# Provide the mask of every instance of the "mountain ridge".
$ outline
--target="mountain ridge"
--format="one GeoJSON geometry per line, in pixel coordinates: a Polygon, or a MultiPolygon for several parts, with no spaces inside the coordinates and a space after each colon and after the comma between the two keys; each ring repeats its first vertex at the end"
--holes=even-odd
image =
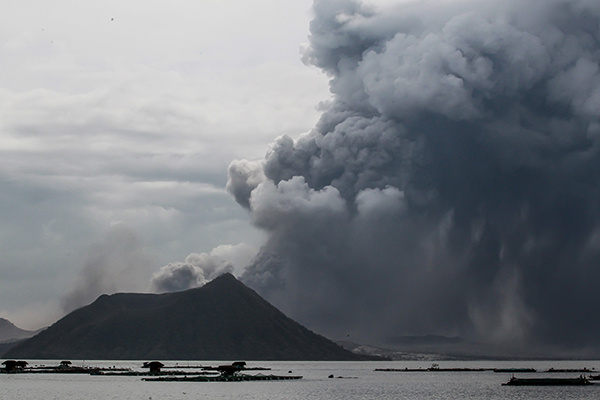
{"type": "Polygon", "coordinates": [[[322,336],[311,331],[292,320],[230,274],[224,274],[202,287],[180,292],[159,294],[121,293],[100,296],[91,304],[74,311],[34,337],[25,341],[10,349],[4,354],[5,358],[61,359],[161,359],[200,360],[361,360],[366,358],[354,354],[322,336]]]}
{"type": "Polygon", "coordinates": [[[5,342],[9,342],[31,337],[40,331],[31,331],[22,329],[16,326],[10,321],[4,318],[0,318],[0,343],[5,342]]]}

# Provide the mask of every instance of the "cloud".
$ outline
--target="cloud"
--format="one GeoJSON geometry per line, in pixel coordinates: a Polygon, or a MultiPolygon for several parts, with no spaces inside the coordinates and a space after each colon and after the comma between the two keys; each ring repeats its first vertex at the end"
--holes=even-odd
{"type": "MultiPolygon", "coordinates": [[[[185,2],[163,4],[134,1],[119,5],[108,2],[82,7],[64,2],[50,9],[42,1],[36,0],[7,7],[0,16],[0,44],[5,60],[0,66],[0,208],[11,211],[0,214],[0,276],[0,303],[12,317],[32,304],[58,302],[88,258],[88,245],[99,242],[114,221],[120,221],[134,232],[154,262],[151,271],[194,251],[209,251],[221,244],[245,242],[257,247],[263,238],[224,188],[230,161],[245,156],[259,157],[264,154],[264,143],[281,134],[307,131],[319,117],[313,106],[328,95],[326,81],[316,68],[306,68],[298,58],[298,44],[306,39],[306,27],[310,0],[286,4],[271,0],[260,0],[260,5],[243,2],[185,2]]],[[[138,277],[147,284],[149,276],[138,277]]]]}
{"type": "Polygon", "coordinates": [[[221,245],[211,251],[210,254],[204,253],[193,253],[187,256],[183,262],[176,262],[170,263],[162,267],[152,275],[150,282],[151,290],[158,293],[181,291],[202,286],[223,273],[232,273],[236,270],[236,266],[241,267],[245,267],[256,254],[256,250],[244,243],[235,246],[229,245],[221,245]]]}
{"type": "Polygon", "coordinates": [[[284,134],[272,143],[264,160],[232,162],[228,187],[238,203],[249,210],[254,225],[267,233],[267,242],[241,278],[295,318],[332,337],[352,335],[379,342],[403,334],[447,334],[514,344],[537,342],[554,345],[596,344],[598,323],[581,305],[593,303],[600,282],[598,237],[600,197],[596,188],[600,173],[599,46],[600,6],[590,1],[472,1],[365,4],[349,0],[315,1],[310,41],[304,52],[304,62],[317,66],[330,76],[331,99],[314,129],[294,139],[284,134]]]}

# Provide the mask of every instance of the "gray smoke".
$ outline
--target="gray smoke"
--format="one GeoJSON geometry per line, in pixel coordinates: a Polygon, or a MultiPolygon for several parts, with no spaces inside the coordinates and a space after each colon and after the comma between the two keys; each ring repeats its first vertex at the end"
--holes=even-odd
{"type": "Polygon", "coordinates": [[[600,276],[600,2],[588,0],[470,1],[440,2],[422,1],[376,9],[348,0],[315,0],[310,42],[303,59],[328,73],[333,99],[315,129],[299,138],[280,137],[270,146],[264,162],[234,161],[230,166],[229,190],[240,204],[249,209],[254,224],[267,232],[269,238],[242,279],[295,318],[332,337],[385,338],[405,334],[440,334],[491,339],[495,342],[600,345],[600,318],[593,312],[600,276]]]}
{"type": "Polygon", "coordinates": [[[83,268],[75,280],[71,289],[62,299],[62,307],[65,314],[78,308],[89,304],[102,294],[111,294],[121,291],[141,291],[146,289],[147,279],[139,279],[148,273],[148,269],[152,267],[153,263],[149,256],[145,253],[135,233],[121,224],[117,224],[107,233],[103,239],[89,247],[83,268]]]}
{"type": "Polygon", "coordinates": [[[233,263],[222,259],[211,254],[203,253],[192,253],[186,257],[185,261],[181,262],[174,262],[162,267],[152,276],[151,283],[152,290],[159,293],[181,291],[202,286],[219,275],[228,272],[233,272],[234,268],[233,263]]]}

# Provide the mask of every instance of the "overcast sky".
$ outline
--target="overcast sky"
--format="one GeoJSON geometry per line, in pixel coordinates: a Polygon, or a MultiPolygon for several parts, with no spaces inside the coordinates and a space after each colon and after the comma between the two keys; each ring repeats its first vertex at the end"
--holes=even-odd
{"type": "Polygon", "coordinates": [[[312,1],[242,0],[56,1],[3,1],[0,30],[0,315],[27,329],[38,328],[61,315],[65,301],[78,301],[74,286],[89,293],[81,301],[93,300],[100,292],[150,290],[151,275],[168,263],[182,261],[193,253],[217,256],[238,272],[264,241],[262,234],[248,223],[248,215],[225,190],[228,163],[237,158],[262,159],[269,143],[282,134],[296,136],[311,129],[319,118],[318,103],[329,98],[327,77],[315,67],[302,64],[299,49],[307,41],[312,1]],[[94,272],[91,279],[81,272],[94,272]]]}
{"type": "Polygon", "coordinates": [[[37,328],[105,293],[120,291],[174,291],[199,286],[228,270],[292,318],[333,339],[350,336],[366,343],[394,344],[399,336],[433,334],[462,337],[525,349],[538,344],[558,348],[579,346],[583,354],[600,354],[599,317],[589,312],[600,284],[600,3],[596,0],[377,0],[376,5],[356,0],[326,0],[306,1],[174,1],[151,2],[60,2],[23,1],[3,7],[0,23],[0,247],[0,315],[26,328],[37,328]]]}

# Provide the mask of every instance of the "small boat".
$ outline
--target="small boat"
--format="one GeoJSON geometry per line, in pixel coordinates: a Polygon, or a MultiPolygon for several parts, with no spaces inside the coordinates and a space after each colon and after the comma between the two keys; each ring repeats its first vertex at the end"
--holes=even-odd
{"type": "Polygon", "coordinates": [[[575,378],[517,378],[513,376],[508,382],[503,384],[505,386],[571,386],[590,385],[592,384],[588,378],[582,376],[575,378]]]}

